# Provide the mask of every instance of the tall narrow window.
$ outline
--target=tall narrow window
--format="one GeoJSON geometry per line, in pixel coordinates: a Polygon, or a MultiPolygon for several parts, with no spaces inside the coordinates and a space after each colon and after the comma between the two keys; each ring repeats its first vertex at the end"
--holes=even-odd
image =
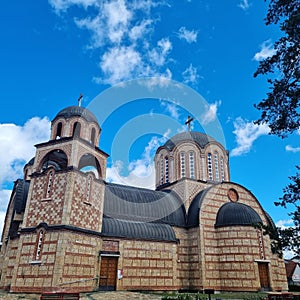
{"type": "Polygon", "coordinates": [[[223,182],[225,179],[224,164],[224,160],[222,156],[221,155],[220,162],[221,176],[223,182]]]}
{"type": "Polygon", "coordinates": [[[76,137],[80,137],[81,125],[79,122],[75,122],[74,125],[73,129],[73,133],[72,136],[76,137]]]}
{"type": "Polygon", "coordinates": [[[209,180],[213,180],[212,165],[212,157],[211,153],[208,153],[207,157],[207,161],[208,175],[209,180]]]}
{"type": "Polygon", "coordinates": [[[47,183],[47,187],[46,191],[45,198],[50,198],[52,190],[52,188],[54,177],[54,171],[52,168],[48,173],[47,183]]]}
{"type": "Polygon", "coordinates": [[[42,250],[44,239],[45,232],[44,229],[41,229],[37,234],[36,248],[34,258],[36,261],[40,261],[42,254],[42,250]]]}
{"type": "Polygon", "coordinates": [[[165,158],[165,182],[168,183],[169,181],[169,160],[167,156],[165,158]]]}
{"type": "Polygon", "coordinates": [[[86,192],[85,201],[86,203],[90,203],[90,197],[91,193],[92,181],[93,180],[92,175],[88,175],[87,179],[86,192]]]}
{"type": "Polygon", "coordinates": [[[56,135],[55,139],[56,138],[60,138],[62,133],[62,124],[60,121],[57,126],[56,135]]]}
{"type": "Polygon", "coordinates": [[[214,154],[214,159],[215,175],[215,180],[218,181],[220,180],[219,175],[219,159],[218,154],[216,151],[214,154]]]}
{"type": "Polygon", "coordinates": [[[92,128],[91,135],[91,143],[94,144],[95,142],[95,135],[96,133],[95,128],[92,128]]]}
{"type": "Polygon", "coordinates": [[[195,152],[191,151],[189,153],[189,162],[190,174],[190,178],[193,179],[195,178],[195,170],[194,157],[194,153],[195,152]]]}
{"type": "Polygon", "coordinates": [[[164,182],[164,164],[163,157],[161,157],[160,160],[160,184],[163,184],[164,182]]]}
{"type": "Polygon", "coordinates": [[[185,154],[186,153],[182,152],[180,154],[180,170],[181,178],[186,176],[185,169],[185,154]]]}

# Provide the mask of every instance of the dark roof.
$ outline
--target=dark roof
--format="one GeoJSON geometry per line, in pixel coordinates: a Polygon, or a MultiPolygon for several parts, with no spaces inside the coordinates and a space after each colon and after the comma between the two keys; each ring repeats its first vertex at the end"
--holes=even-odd
{"type": "Polygon", "coordinates": [[[166,147],[168,150],[172,151],[176,145],[184,141],[192,141],[196,142],[199,146],[199,147],[204,148],[208,143],[213,141],[216,142],[216,140],[209,136],[203,133],[199,132],[183,132],[178,134],[177,134],[167,141],[162,147],[166,147]]]}
{"type": "Polygon", "coordinates": [[[31,158],[25,165],[24,168],[27,166],[32,166],[34,163],[35,157],[31,158]]]}
{"type": "Polygon", "coordinates": [[[104,205],[102,232],[103,236],[111,236],[153,240],[176,241],[176,237],[172,226],[186,227],[186,215],[185,208],[182,202],[175,193],[169,190],[163,191],[157,191],[122,185],[108,183],[105,188],[104,205]]]}
{"type": "Polygon", "coordinates": [[[106,185],[104,201],[104,216],[115,219],[124,220],[130,220],[136,222],[159,223],[163,224],[163,223],[176,226],[183,227],[186,225],[186,215],[185,208],[182,202],[175,193],[169,190],[157,191],[146,189],[109,183],[106,185]]]}
{"type": "Polygon", "coordinates": [[[188,211],[187,222],[187,226],[190,227],[197,227],[199,224],[199,214],[201,205],[205,195],[210,188],[210,187],[208,188],[203,190],[198,193],[195,197],[191,203],[188,211]]]}
{"type": "Polygon", "coordinates": [[[215,226],[216,227],[235,226],[240,225],[245,226],[249,226],[258,223],[262,223],[262,221],[260,217],[254,209],[247,205],[242,203],[234,202],[230,202],[223,204],[220,208],[217,214],[215,226]]]}
{"type": "Polygon", "coordinates": [[[102,235],[105,236],[118,237],[133,238],[153,240],[176,241],[176,237],[174,232],[171,226],[167,224],[148,223],[142,222],[136,222],[127,220],[123,220],[107,218],[103,218],[102,231],[102,235]]]}
{"type": "Polygon", "coordinates": [[[286,273],[288,278],[292,278],[292,277],[294,274],[295,268],[296,270],[297,263],[293,261],[289,261],[288,263],[285,263],[286,273]]]}
{"type": "Polygon", "coordinates": [[[15,199],[14,210],[19,214],[25,211],[25,209],[28,193],[29,185],[29,181],[21,180],[23,179],[18,179],[15,184],[15,199]]]}
{"type": "Polygon", "coordinates": [[[56,116],[53,121],[57,118],[62,117],[66,119],[76,116],[84,118],[86,121],[90,122],[94,122],[98,124],[98,122],[96,116],[89,110],[85,108],[78,106],[71,106],[61,110],[56,116]]]}

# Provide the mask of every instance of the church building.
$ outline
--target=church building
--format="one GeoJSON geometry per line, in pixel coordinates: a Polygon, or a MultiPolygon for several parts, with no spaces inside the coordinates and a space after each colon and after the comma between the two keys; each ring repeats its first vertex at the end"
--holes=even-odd
{"type": "Polygon", "coordinates": [[[2,236],[2,246],[0,256],[0,288],[15,292],[26,292],[73,291],[82,292],[100,290],[193,290],[213,289],[217,291],[257,291],[262,290],[287,291],[287,283],[284,261],[272,253],[270,246],[270,237],[252,225],[259,223],[274,226],[272,219],[251,192],[241,185],[230,181],[229,154],[219,142],[206,134],[190,131],[177,134],[157,149],[154,160],[156,176],[156,189],[152,190],[105,182],[107,154],[99,148],[101,129],[94,114],[82,106],[72,106],[61,110],[53,119],[50,140],[36,145],[36,155],[24,166],[24,178],[16,180],[8,206],[2,236]]]}

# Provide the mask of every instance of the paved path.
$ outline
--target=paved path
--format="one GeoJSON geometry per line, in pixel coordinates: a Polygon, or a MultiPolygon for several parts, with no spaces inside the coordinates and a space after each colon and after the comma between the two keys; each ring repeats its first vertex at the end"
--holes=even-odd
{"type": "MultiPolygon", "coordinates": [[[[80,300],[161,300],[161,295],[139,293],[133,292],[119,291],[121,292],[104,292],[84,293],[80,295],[80,300]]],[[[41,299],[39,294],[16,294],[1,292],[0,290],[0,300],[37,300],[41,299]]]]}

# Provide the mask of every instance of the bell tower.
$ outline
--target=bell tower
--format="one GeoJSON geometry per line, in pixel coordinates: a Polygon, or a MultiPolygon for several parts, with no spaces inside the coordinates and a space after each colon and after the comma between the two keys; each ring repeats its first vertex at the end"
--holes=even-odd
{"type": "MultiPolygon", "coordinates": [[[[28,281],[33,280],[38,276],[40,280],[35,284],[37,293],[47,287],[52,290],[75,288],[67,284],[73,279],[82,278],[82,267],[77,269],[76,261],[72,258],[73,250],[80,245],[89,241],[89,246],[82,248],[81,260],[86,260],[87,250],[97,246],[102,226],[103,205],[105,185],[104,179],[106,172],[106,162],[108,155],[98,148],[101,129],[94,114],[87,109],[80,106],[70,106],[60,111],[51,122],[51,135],[49,141],[35,145],[37,149],[34,161],[30,168],[30,184],[24,216],[24,221],[20,233],[21,248],[19,254],[17,268],[11,289],[13,291],[26,291],[25,279],[20,275],[26,273],[28,281]],[[72,268],[62,268],[71,261],[72,268]],[[48,275],[43,278],[42,273],[48,275]],[[26,261],[25,265],[20,263],[26,261]]],[[[87,260],[85,264],[88,265],[91,260],[87,260]]],[[[87,290],[93,288],[86,286],[87,290]]],[[[98,255],[96,249],[94,255],[98,255]]],[[[91,264],[90,268],[95,268],[91,264]]]]}

